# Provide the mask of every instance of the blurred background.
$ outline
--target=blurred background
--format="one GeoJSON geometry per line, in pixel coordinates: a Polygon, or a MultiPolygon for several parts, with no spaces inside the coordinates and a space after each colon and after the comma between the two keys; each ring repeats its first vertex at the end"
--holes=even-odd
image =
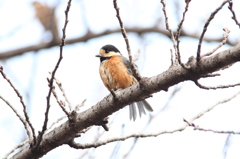
{"type": "MultiPolygon", "coordinates": [[[[29,115],[36,132],[41,130],[43,124],[46,107],[46,98],[49,88],[46,79],[53,70],[59,57],[59,46],[65,19],[64,13],[68,0],[41,0],[37,1],[27,0],[0,0],[0,17],[1,21],[0,38],[0,64],[3,68],[5,73],[22,95],[29,115]]],[[[56,73],[56,78],[61,82],[67,96],[73,107],[87,100],[78,112],[88,109],[109,94],[107,90],[102,83],[98,71],[100,61],[95,56],[103,45],[110,44],[115,45],[125,57],[128,57],[125,42],[120,31],[115,9],[111,0],[72,0],[66,32],[66,44],[63,50],[63,59],[56,73]]],[[[82,150],[77,150],[64,145],[53,150],[44,156],[43,159],[56,158],[60,159],[69,158],[77,159],[84,158],[93,158],[97,159],[108,158],[118,159],[123,158],[183,158],[187,159],[194,158],[224,158],[231,159],[240,158],[240,137],[236,135],[223,134],[194,130],[189,126],[184,131],[161,135],[157,137],[141,138],[137,139],[131,138],[124,141],[110,143],[101,147],[82,150]]],[[[191,81],[186,81],[172,87],[166,92],[162,91],[153,95],[148,101],[155,111],[139,118],[134,122],[129,120],[128,106],[110,116],[110,131],[106,132],[100,127],[94,127],[75,141],[81,143],[90,143],[94,141],[101,141],[109,138],[123,136],[135,133],[152,133],[164,130],[176,129],[184,124],[183,118],[190,119],[200,112],[222,100],[226,99],[239,92],[239,87],[215,90],[202,90],[191,81]]],[[[166,71],[171,66],[171,55],[170,50],[174,47],[168,33],[165,28],[165,20],[162,10],[162,5],[159,0],[146,1],[142,0],[122,0],[117,3],[120,8],[120,14],[128,35],[133,56],[137,57],[136,61],[142,76],[151,77],[166,71]]],[[[198,42],[204,26],[211,13],[222,4],[221,0],[191,1],[183,26],[180,47],[182,61],[187,63],[189,56],[196,56],[198,42]]],[[[231,31],[227,44],[220,48],[217,52],[225,50],[239,43],[239,28],[231,18],[232,14],[225,5],[214,18],[208,27],[202,47],[202,54],[207,53],[217,47],[221,40],[226,27],[231,31]]],[[[239,132],[240,110],[239,106],[240,98],[238,96],[229,102],[222,104],[193,122],[203,128],[223,131],[232,131],[239,132]]],[[[22,124],[10,108],[0,99],[0,159],[18,144],[27,139],[26,132],[22,124]]],[[[207,86],[225,85],[239,83],[239,62],[227,69],[219,72],[221,76],[217,77],[201,79],[200,83],[207,86]]],[[[172,0],[166,2],[169,24],[173,31],[177,31],[177,26],[181,20],[185,5],[185,0],[172,0]]],[[[23,115],[22,106],[16,94],[7,82],[0,76],[0,95],[10,103],[23,115]]],[[[49,117],[49,125],[65,115],[52,95],[49,117]]],[[[240,20],[239,1],[233,0],[236,16],[240,20]]],[[[64,101],[62,93],[56,88],[59,98],[64,101]]],[[[66,118],[59,122],[56,126],[67,120],[66,118]]]]}

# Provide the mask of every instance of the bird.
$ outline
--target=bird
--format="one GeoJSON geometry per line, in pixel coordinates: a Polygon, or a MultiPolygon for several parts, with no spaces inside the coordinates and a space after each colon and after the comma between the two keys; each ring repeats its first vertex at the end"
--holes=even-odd
{"type": "MultiPolygon", "coordinates": [[[[127,88],[137,83],[138,83],[138,81],[131,68],[131,65],[129,60],[123,56],[120,52],[114,45],[109,44],[102,47],[99,52],[100,53],[95,56],[100,58],[100,62],[99,73],[103,83],[107,89],[111,92],[111,91],[115,91],[127,88]]],[[[137,105],[139,113],[140,118],[142,114],[146,114],[145,109],[150,112],[154,111],[153,110],[149,103],[144,99],[144,100],[136,102],[133,103],[129,105],[130,115],[130,120],[131,120],[135,121],[137,117],[137,113],[136,106],[137,105]]]]}
{"type": "Polygon", "coordinates": [[[59,36],[57,24],[57,19],[55,15],[55,7],[51,7],[45,4],[43,4],[37,1],[34,1],[32,4],[35,10],[35,17],[39,20],[43,27],[44,27],[45,31],[50,31],[52,34],[52,40],[55,41],[59,41],[59,36]]]}

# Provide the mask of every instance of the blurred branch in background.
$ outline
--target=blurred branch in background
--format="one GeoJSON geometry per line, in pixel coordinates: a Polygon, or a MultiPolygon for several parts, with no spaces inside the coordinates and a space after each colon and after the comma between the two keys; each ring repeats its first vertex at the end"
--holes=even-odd
{"type": "MultiPolygon", "coordinates": [[[[59,45],[59,41],[53,41],[55,42],[47,43],[43,43],[35,45],[29,46],[24,47],[2,52],[0,52],[0,59],[6,59],[24,54],[25,53],[33,51],[38,51],[44,49],[46,49],[57,46],[59,45]]],[[[77,38],[67,39],[66,40],[66,45],[72,44],[80,42],[86,42],[92,39],[112,34],[117,33],[121,33],[121,29],[110,29],[99,33],[94,33],[94,32],[89,30],[89,31],[85,33],[86,34],[77,38]]],[[[135,33],[140,35],[146,33],[158,33],[166,36],[170,38],[170,36],[169,32],[164,29],[159,28],[154,26],[154,27],[145,28],[141,27],[127,27],[125,28],[128,33],[135,33]]],[[[196,34],[187,33],[189,32],[182,30],[180,36],[181,37],[187,37],[197,39],[199,38],[199,36],[196,32],[196,34]]],[[[218,38],[206,37],[202,39],[207,42],[222,42],[222,38],[218,38]]],[[[228,44],[232,46],[236,45],[239,41],[229,41],[228,39],[227,44],[228,44]]]]}

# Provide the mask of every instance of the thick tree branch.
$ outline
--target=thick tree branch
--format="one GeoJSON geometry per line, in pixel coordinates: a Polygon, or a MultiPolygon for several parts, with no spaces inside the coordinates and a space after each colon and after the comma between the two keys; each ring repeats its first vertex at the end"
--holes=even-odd
{"type": "Polygon", "coordinates": [[[236,62],[240,61],[240,43],[237,46],[216,54],[209,57],[203,58],[197,63],[195,58],[190,58],[191,60],[186,64],[190,66],[190,70],[183,69],[181,66],[175,66],[171,67],[166,71],[156,76],[149,78],[143,78],[141,82],[146,82],[140,87],[139,83],[120,91],[116,91],[116,95],[119,101],[113,99],[112,94],[106,97],[95,105],[89,109],[83,112],[75,114],[74,119],[76,120],[68,121],[57,127],[50,132],[44,135],[42,141],[39,146],[39,150],[32,150],[29,146],[25,148],[13,156],[12,159],[16,158],[20,159],[25,158],[37,158],[41,157],[53,149],[64,144],[66,144],[74,138],[78,132],[89,127],[90,126],[95,125],[101,121],[106,117],[128,105],[136,101],[141,100],[148,95],[158,92],[162,90],[168,90],[168,88],[186,80],[195,80],[207,74],[211,73],[236,62]]]}
{"type": "MultiPolygon", "coordinates": [[[[38,45],[33,45],[15,49],[3,52],[0,52],[0,59],[5,59],[24,54],[24,53],[33,51],[34,52],[38,51],[42,49],[46,49],[57,46],[58,48],[60,41],[53,41],[55,42],[36,44],[38,45]]],[[[69,39],[68,38],[65,42],[65,44],[73,44],[79,42],[85,42],[91,39],[96,38],[107,35],[117,33],[121,33],[121,29],[118,28],[118,29],[107,30],[100,33],[94,33],[90,31],[89,31],[84,35],[77,38],[69,39]]],[[[125,27],[126,31],[129,33],[135,33],[140,35],[146,33],[150,33],[152,32],[162,34],[168,37],[168,38],[172,38],[171,37],[168,31],[165,30],[167,29],[155,27],[144,28],[138,27],[125,27]]],[[[186,31],[182,30],[180,36],[183,37],[189,37],[195,39],[199,39],[199,34],[197,33],[189,33],[186,31]]],[[[222,40],[222,38],[221,37],[217,38],[210,38],[204,37],[203,40],[207,42],[213,42],[213,41],[217,42],[221,42],[222,40]]],[[[232,46],[237,45],[238,42],[234,41],[232,42],[228,40],[227,43],[227,44],[232,45],[232,46]]]]}

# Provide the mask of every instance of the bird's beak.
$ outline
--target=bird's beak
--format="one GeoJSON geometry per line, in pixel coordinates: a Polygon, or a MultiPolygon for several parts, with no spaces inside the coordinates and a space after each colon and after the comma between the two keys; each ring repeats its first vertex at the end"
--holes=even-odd
{"type": "Polygon", "coordinates": [[[102,55],[101,54],[97,54],[97,55],[94,56],[96,57],[102,57],[102,55]]]}

